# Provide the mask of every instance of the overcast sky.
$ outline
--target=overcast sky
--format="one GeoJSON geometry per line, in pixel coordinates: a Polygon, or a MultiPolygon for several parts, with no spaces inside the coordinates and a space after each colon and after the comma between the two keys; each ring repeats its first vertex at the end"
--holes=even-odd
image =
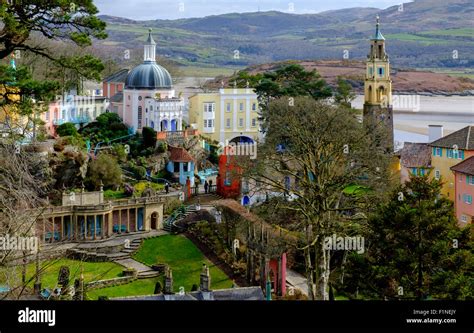
{"type": "Polygon", "coordinates": [[[382,9],[405,2],[409,2],[411,0],[94,0],[95,3],[99,9],[101,14],[124,17],[137,20],[168,19],[195,17],[199,17],[236,12],[250,12],[276,10],[284,12],[290,12],[298,14],[305,13],[316,13],[328,10],[355,7],[373,7],[382,9]]]}

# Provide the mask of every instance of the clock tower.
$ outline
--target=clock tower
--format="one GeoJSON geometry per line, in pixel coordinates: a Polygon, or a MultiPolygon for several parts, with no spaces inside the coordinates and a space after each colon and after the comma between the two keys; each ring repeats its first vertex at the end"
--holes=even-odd
{"type": "Polygon", "coordinates": [[[365,78],[364,93],[365,97],[364,101],[363,116],[364,125],[368,128],[371,133],[377,133],[376,128],[380,126],[381,128],[385,129],[386,133],[380,140],[379,144],[386,147],[387,150],[393,151],[394,140],[393,135],[393,119],[392,96],[392,82],[390,76],[390,69],[389,58],[385,51],[385,39],[380,31],[380,21],[377,15],[375,36],[371,39],[370,55],[368,55],[365,78]]]}

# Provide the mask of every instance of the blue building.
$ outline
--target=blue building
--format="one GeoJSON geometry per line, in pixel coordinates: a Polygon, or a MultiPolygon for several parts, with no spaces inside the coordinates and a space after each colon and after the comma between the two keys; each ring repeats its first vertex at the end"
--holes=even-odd
{"type": "Polygon", "coordinates": [[[190,154],[183,148],[179,147],[175,147],[169,146],[170,156],[169,161],[167,165],[167,171],[173,174],[174,178],[179,180],[179,184],[186,185],[187,178],[189,177],[192,186],[194,186],[194,174],[195,164],[194,160],[190,154]]]}

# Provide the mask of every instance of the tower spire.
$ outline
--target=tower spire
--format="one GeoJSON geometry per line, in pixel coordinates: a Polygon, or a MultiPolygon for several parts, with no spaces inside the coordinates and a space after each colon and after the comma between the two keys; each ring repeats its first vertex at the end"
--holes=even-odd
{"type": "Polygon", "coordinates": [[[153,38],[152,34],[152,30],[153,29],[149,28],[148,36],[146,42],[144,46],[144,61],[148,61],[155,62],[156,60],[156,43],[153,38]]]}
{"type": "Polygon", "coordinates": [[[376,30],[374,40],[386,40],[380,31],[380,17],[378,14],[376,17],[376,30]]]}

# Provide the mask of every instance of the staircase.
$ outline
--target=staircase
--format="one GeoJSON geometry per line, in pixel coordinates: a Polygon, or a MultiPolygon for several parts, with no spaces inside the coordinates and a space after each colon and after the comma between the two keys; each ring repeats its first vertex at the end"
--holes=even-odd
{"type": "Polygon", "coordinates": [[[67,250],[66,254],[68,258],[75,259],[85,261],[94,262],[117,261],[119,260],[130,259],[132,255],[136,252],[141,245],[142,239],[135,239],[130,242],[130,246],[128,248],[124,248],[119,252],[106,253],[102,252],[98,252],[94,249],[82,249],[72,248],[67,250]]]}
{"type": "Polygon", "coordinates": [[[175,224],[178,222],[182,220],[191,214],[195,213],[197,211],[195,205],[190,205],[188,206],[182,206],[175,210],[164,222],[163,226],[163,230],[167,231],[168,232],[176,232],[181,229],[175,224]]]}

